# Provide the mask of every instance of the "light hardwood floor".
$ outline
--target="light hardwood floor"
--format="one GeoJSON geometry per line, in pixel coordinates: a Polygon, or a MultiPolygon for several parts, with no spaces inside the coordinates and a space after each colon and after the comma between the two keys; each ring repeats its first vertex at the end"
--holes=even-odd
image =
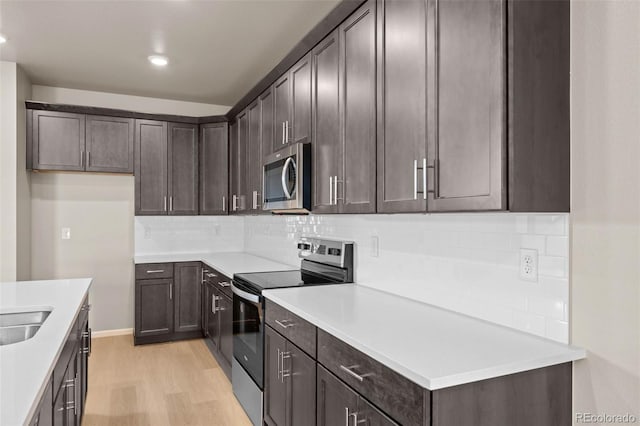
{"type": "Polygon", "coordinates": [[[133,337],[129,335],[97,338],[93,339],[92,353],[89,362],[89,387],[83,426],[110,426],[147,425],[151,426],[178,425],[242,426],[251,424],[233,394],[231,385],[202,340],[194,340],[137,346],[133,346],[133,337]]]}

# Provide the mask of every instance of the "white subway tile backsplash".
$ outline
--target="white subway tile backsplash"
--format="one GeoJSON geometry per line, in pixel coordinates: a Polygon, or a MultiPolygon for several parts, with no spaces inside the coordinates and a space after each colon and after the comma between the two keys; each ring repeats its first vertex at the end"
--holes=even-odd
{"type": "Polygon", "coordinates": [[[298,264],[296,242],[304,234],[351,240],[356,243],[355,278],[357,283],[563,342],[568,342],[568,214],[543,214],[477,213],[471,214],[330,215],[289,216],[259,216],[135,217],[135,254],[182,252],[244,251],[288,264],[298,264]],[[538,283],[519,279],[520,248],[538,249],[539,272],[538,283]],[[374,249],[373,237],[377,238],[377,253],[374,249]]]}
{"type": "Polygon", "coordinates": [[[561,242],[568,237],[568,214],[528,214],[489,213],[485,214],[343,215],[279,216],[254,216],[245,218],[245,239],[244,246],[246,251],[287,263],[298,263],[295,241],[303,234],[308,234],[356,241],[356,281],[361,284],[553,339],[566,342],[568,337],[560,338],[563,334],[545,324],[552,321],[566,321],[568,297],[568,248],[563,251],[561,242]],[[532,248],[539,251],[539,283],[519,279],[519,252],[521,248],[532,248]],[[378,239],[377,257],[372,247],[372,236],[378,239]]]}

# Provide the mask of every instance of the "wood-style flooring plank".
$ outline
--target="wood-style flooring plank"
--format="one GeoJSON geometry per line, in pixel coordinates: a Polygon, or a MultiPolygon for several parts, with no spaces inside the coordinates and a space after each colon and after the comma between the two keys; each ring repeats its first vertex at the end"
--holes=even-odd
{"type": "Polygon", "coordinates": [[[131,335],[96,338],[92,340],[92,352],[89,362],[89,388],[83,426],[184,426],[188,425],[229,426],[251,426],[250,421],[235,398],[230,383],[202,340],[198,339],[185,341],[137,346],[133,346],[133,339],[131,335]]]}

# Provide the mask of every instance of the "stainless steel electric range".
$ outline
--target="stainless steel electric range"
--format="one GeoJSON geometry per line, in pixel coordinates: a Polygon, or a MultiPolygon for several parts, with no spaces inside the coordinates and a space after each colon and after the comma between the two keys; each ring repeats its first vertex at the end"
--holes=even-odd
{"type": "Polygon", "coordinates": [[[235,274],[232,281],[233,301],[233,333],[234,357],[232,367],[232,380],[234,393],[255,426],[263,424],[264,338],[265,327],[264,320],[265,303],[262,294],[263,290],[283,288],[348,283],[353,282],[353,268],[354,246],[352,242],[305,237],[298,242],[298,256],[302,258],[300,270],[235,274]]]}

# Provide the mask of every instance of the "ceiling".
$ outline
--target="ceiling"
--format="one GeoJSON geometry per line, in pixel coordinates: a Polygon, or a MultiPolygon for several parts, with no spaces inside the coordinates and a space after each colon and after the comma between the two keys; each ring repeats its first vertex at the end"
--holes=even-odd
{"type": "Polygon", "coordinates": [[[104,1],[4,1],[0,2],[0,32],[10,39],[0,47],[0,59],[19,63],[35,84],[225,105],[233,105],[278,63],[305,34],[337,4],[339,0],[250,0],[104,1]],[[146,58],[153,53],[168,55],[170,64],[164,69],[151,66],[146,58]]]}

